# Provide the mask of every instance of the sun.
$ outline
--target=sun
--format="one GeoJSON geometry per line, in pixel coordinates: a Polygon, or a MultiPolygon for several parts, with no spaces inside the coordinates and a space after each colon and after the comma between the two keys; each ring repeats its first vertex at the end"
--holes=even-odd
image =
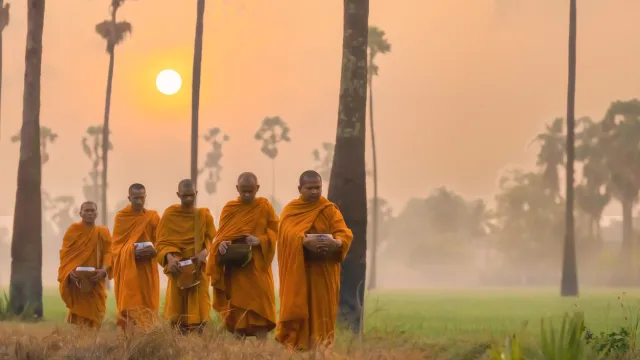
{"type": "Polygon", "coordinates": [[[168,95],[172,95],[177,93],[181,88],[182,84],[182,80],[180,74],[174,70],[170,69],[167,69],[162,71],[157,75],[156,80],[156,86],[159,91],[163,94],[168,95]]]}

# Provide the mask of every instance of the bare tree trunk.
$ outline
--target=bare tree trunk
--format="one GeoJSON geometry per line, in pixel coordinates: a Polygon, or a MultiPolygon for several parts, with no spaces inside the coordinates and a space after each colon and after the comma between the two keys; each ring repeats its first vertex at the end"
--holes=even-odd
{"type": "Polygon", "coordinates": [[[564,252],[561,285],[561,296],[578,296],[578,288],[576,250],[574,228],[574,175],[575,149],[574,145],[575,129],[575,98],[576,76],[576,23],[577,19],[576,12],[576,0],[570,0],[569,39],[568,91],[567,102],[567,137],[566,141],[567,155],[566,178],[566,208],[564,252]]]}
{"type": "MultiPolygon", "coordinates": [[[[4,29],[0,29],[0,140],[1,138],[1,128],[2,106],[2,84],[3,56],[3,36],[2,34],[4,29]]],[[[4,0],[0,0],[0,9],[2,9],[4,5],[4,0]]]]}
{"type": "Polygon", "coordinates": [[[199,115],[200,90],[201,74],[201,69],[203,46],[203,22],[205,7],[205,0],[197,0],[197,12],[194,47],[193,68],[192,91],[192,112],[191,135],[191,179],[197,186],[198,168],[198,147],[199,115]]]}
{"type": "Polygon", "coordinates": [[[348,226],[353,231],[354,239],[347,257],[342,264],[339,312],[340,319],[344,322],[356,333],[361,333],[363,324],[362,320],[366,271],[366,258],[367,206],[365,157],[366,135],[367,75],[367,60],[369,0],[344,0],[344,22],[341,81],[335,150],[331,172],[328,196],[340,209],[348,226]]]}
{"type": "Polygon", "coordinates": [[[101,221],[104,226],[108,226],[108,210],[107,201],[108,175],[107,177],[108,169],[108,157],[110,138],[109,140],[110,130],[109,126],[111,98],[113,81],[115,54],[114,48],[113,47],[109,53],[109,60],[108,77],[106,91],[106,96],[104,114],[102,149],[101,200],[101,221]]]}
{"type": "MultiPolygon", "coordinates": [[[[378,220],[379,211],[378,194],[377,157],[374,126],[373,101],[373,89],[372,84],[373,74],[369,74],[369,112],[371,141],[373,162],[373,187],[374,189],[373,200],[372,229],[371,256],[369,287],[368,285],[369,290],[375,289],[377,285],[377,256],[378,234],[379,225],[378,220]]],[[[373,64],[373,57],[370,55],[369,61],[373,64]]]]}
{"type": "Polygon", "coordinates": [[[18,183],[16,196],[11,254],[10,301],[12,313],[21,314],[26,310],[32,311],[36,317],[41,318],[43,313],[42,294],[42,213],[41,178],[40,129],[40,85],[42,57],[42,45],[45,5],[45,0],[29,0],[27,4],[28,8],[24,87],[23,104],[23,121],[21,131],[20,154],[18,169],[18,183]]]}
{"type": "Polygon", "coordinates": [[[276,174],[275,159],[272,159],[272,203],[275,203],[276,199],[276,174]]]}

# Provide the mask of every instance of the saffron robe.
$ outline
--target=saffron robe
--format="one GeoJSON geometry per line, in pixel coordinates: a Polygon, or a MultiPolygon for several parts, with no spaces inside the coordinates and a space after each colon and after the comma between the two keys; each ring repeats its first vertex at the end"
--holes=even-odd
{"type": "Polygon", "coordinates": [[[67,323],[92,328],[99,328],[102,324],[106,311],[106,296],[105,279],[98,282],[90,293],[82,293],[75,283],[70,281],[70,275],[78,267],[92,267],[97,269],[105,267],[109,273],[112,263],[112,259],[110,250],[111,238],[108,228],[101,226],[91,226],[79,221],[71,225],[65,233],[60,254],[60,265],[58,273],[59,289],[60,295],[68,310],[67,323]]]}
{"type": "Polygon", "coordinates": [[[187,326],[198,325],[208,321],[211,307],[211,302],[209,292],[209,279],[206,275],[206,264],[201,265],[198,276],[201,283],[188,289],[180,289],[174,276],[168,273],[166,256],[171,253],[180,260],[192,259],[201,250],[206,249],[211,253],[210,245],[216,234],[213,218],[208,209],[202,208],[191,210],[183,210],[180,205],[173,205],[165,209],[157,229],[157,236],[156,247],[158,263],[165,269],[164,273],[168,275],[168,280],[164,308],[164,317],[173,323],[187,326]],[[198,229],[198,238],[194,240],[196,225],[198,229]]]}
{"type": "Polygon", "coordinates": [[[277,250],[280,281],[280,310],[276,330],[276,340],[289,348],[304,350],[331,344],[334,339],[335,324],[337,316],[340,285],[340,264],[346,256],[353,238],[352,232],[347,227],[343,217],[336,205],[322,197],[316,202],[306,202],[300,198],[289,203],[282,211],[277,241],[277,250]],[[303,242],[306,234],[331,234],[342,241],[342,246],[337,255],[320,260],[305,260],[303,242]]]}
{"type": "Polygon", "coordinates": [[[244,203],[238,199],[228,202],[223,208],[217,235],[212,245],[212,253],[208,259],[207,272],[211,277],[211,283],[213,287],[213,308],[221,315],[227,331],[247,336],[254,336],[258,330],[263,329],[270,331],[275,328],[276,314],[274,284],[271,266],[275,254],[278,219],[270,202],[263,197],[259,197],[249,204],[244,203]],[[218,263],[219,245],[224,241],[231,241],[239,238],[245,235],[252,235],[260,239],[260,245],[252,248],[252,261],[244,267],[227,268],[218,263]]]}
{"type": "Polygon", "coordinates": [[[156,246],[156,231],[160,218],[156,211],[144,209],[140,212],[135,211],[128,205],[117,213],[114,221],[113,238],[112,246],[114,290],[118,312],[117,324],[124,330],[129,322],[147,329],[157,318],[159,310],[159,276],[158,265],[155,258],[150,258],[135,260],[135,243],[149,242],[156,246]]]}

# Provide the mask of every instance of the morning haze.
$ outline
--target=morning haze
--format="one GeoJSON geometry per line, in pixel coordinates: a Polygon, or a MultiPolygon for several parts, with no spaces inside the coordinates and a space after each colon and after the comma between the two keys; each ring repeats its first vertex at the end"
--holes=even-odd
{"type": "MultiPolygon", "coordinates": [[[[537,1],[535,6],[522,1],[467,0],[463,1],[371,0],[370,24],[385,30],[393,51],[378,57],[379,74],[374,81],[379,193],[398,215],[412,197],[426,198],[436,187],[445,186],[468,199],[482,197],[492,204],[499,176],[510,166],[533,169],[538,146],[526,147],[548,122],[565,114],[567,73],[567,1],[537,1]]],[[[281,0],[261,1],[211,1],[206,10],[200,113],[200,133],[217,126],[230,138],[223,146],[222,170],[217,195],[209,196],[204,189],[205,171],[200,182],[199,205],[210,207],[216,219],[224,202],[235,197],[236,174],[252,170],[260,179],[262,196],[272,196],[272,162],[260,150],[261,144],[253,136],[265,116],[279,116],[290,128],[291,142],[281,142],[275,163],[276,197],[282,204],[297,196],[298,174],[314,165],[313,150],[335,140],[343,19],[341,2],[281,0]]],[[[175,183],[189,175],[190,97],[195,1],[179,5],[167,0],[155,0],[152,9],[146,1],[129,1],[119,12],[119,18],[132,22],[133,34],[118,46],[111,109],[111,140],[115,149],[110,153],[108,202],[111,212],[125,200],[128,186],[136,181],[147,185],[148,206],[159,211],[176,202],[175,183]],[[184,77],[180,93],[167,98],[155,89],[155,74],[170,67],[184,77]]],[[[105,2],[58,0],[47,8],[44,33],[41,123],[59,135],[48,148],[50,159],[43,167],[43,189],[52,196],[73,195],[78,205],[84,198],[82,184],[92,165],[81,149],[81,140],[89,126],[102,125],[108,60],[104,42],[94,31],[95,24],[109,16],[105,2]]],[[[632,99],[640,94],[640,45],[631,40],[640,36],[636,21],[640,3],[632,0],[582,1],[579,15],[576,117],[588,115],[599,121],[612,101],[632,99]]],[[[13,2],[10,25],[4,32],[2,112],[0,216],[13,216],[19,147],[9,139],[21,130],[26,21],[26,7],[13,2]]],[[[58,251],[45,245],[45,269],[53,270],[58,251]]],[[[380,286],[389,285],[383,270],[400,269],[381,262],[380,286]]],[[[210,146],[200,139],[200,164],[210,146]]],[[[56,280],[45,271],[43,282],[53,284],[56,280]]],[[[446,281],[470,282],[457,275],[446,281]]],[[[403,278],[414,285],[411,272],[403,278]]],[[[617,203],[608,212],[619,214],[617,203]]],[[[8,281],[3,269],[2,283],[8,281]]]]}

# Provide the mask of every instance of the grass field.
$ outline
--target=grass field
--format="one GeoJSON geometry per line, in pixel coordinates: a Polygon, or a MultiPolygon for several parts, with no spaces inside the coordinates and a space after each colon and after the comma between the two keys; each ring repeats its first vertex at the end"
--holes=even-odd
{"type": "MultiPolygon", "coordinates": [[[[502,340],[511,333],[519,332],[526,343],[535,344],[540,337],[540,318],[552,319],[559,327],[563,314],[577,311],[584,312],[586,325],[593,333],[606,332],[630,325],[637,317],[640,306],[640,290],[584,290],[579,298],[560,298],[557,289],[530,289],[524,290],[484,289],[480,290],[441,290],[378,292],[371,293],[366,297],[365,322],[366,336],[364,341],[371,347],[380,347],[419,351],[422,355],[414,358],[428,358],[424,354],[429,353],[435,358],[474,359],[483,354],[487,346],[493,342],[502,340]]],[[[64,322],[66,310],[56,291],[52,289],[46,291],[44,300],[46,324],[32,325],[45,329],[64,322]]],[[[115,307],[113,297],[109,296],[108,309],[112,319],[115,307]]],[[[402,359],[413,358],[403,352],[402,359]]],[[[343,336],[340,341],[344,346],[343,336]]]]}

